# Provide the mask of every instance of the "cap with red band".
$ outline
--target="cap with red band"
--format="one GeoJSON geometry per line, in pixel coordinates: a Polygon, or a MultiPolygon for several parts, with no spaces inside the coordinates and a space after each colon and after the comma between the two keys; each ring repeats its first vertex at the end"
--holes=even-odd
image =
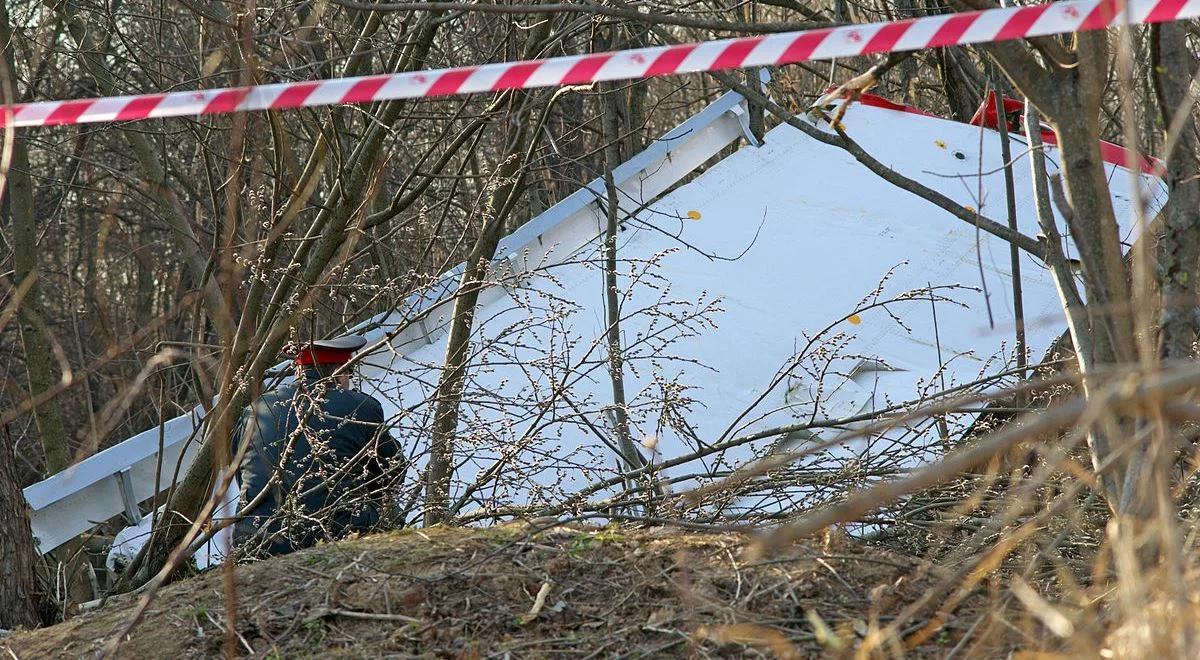
{"type": "Polygon", "coordinates": [[[366,344],[366,338],[359,336],[346,336],[334,339],[315,341],[301,348],[295,359],[296,364],[304,366],[320,364],[325,365],[335,365],[347,363],[353,356],[355,352],[366,344]]]}

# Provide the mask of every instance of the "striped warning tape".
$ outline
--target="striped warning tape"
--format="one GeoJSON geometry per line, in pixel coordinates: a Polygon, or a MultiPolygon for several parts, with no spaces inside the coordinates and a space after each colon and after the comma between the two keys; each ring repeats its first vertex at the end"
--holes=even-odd
{"type": "Polygon", "coordinates": [[[1200,16],[1200,0],[1066,0],[1047,4],[985,10],[894,21],[584,55],[382,75],[181,92],[28,103],[5,107],[0,126],[27,127],[230,113],[240,111],[295,108],[524,89],[792,63],[802,61],[992,42],[1107,28],[1111,26],[1158,23],[1200,16]]]}

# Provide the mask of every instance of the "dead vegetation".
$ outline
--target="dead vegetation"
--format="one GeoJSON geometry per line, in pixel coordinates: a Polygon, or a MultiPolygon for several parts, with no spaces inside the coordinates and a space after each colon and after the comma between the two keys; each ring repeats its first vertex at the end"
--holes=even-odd
{"type": "MultiPolygon", "coordinates": [[[[533,216],[606,169],[606,146],[628,154],[730,87],[768,115],[851,155],[872,173],[1027,251],[1056,277],[1072,346],[1072,391],[1030,414],[1023,395],[973,398],[945,393],[863,419],[881,430],[972,405],[996,404],[965,441],[942,434],[949,456],[913,476],[891,458],[819,472],[801,451],[706,475],[710,510],[672,511],[653,498],[653,468],[619,469],[585,491],[554,493],[548,510],[451,506],[440,475],[427,476],[431,496],[410,500],[414,520],[479,524],[511,517],[635,511],[698,527],[748,520],[714,515],[750,489],[816,488],[750,522],[780,529],[766,558],[757,561],[751,539],[734,533],[569,527],[407,530],[324,546],[302,553],[168,585],[146,604],[142,624],[126,638],[139,597],[125,595],[49,628],[4,639],[13,657],[212,657],[222,652],[262,657],[402,655],[557,657],[865,654],[988,657],[1020,649],[1085,657],[1176,656],[1195,648],[1195,449],[1200,227],[1195,88],[1197,29],[1194,22],[999,45],[922,51],[879,73],[878,91],[931,111],[968,119],[992,89],[1027,98],[1025,124],[1042,236],[1019,234],[1006,225],[908,180],[861,148],[833,120],[830,134],[795,118],[834,81],[859,80],[872,61],[779,67],[766,93],[725,75],[641,83],[614,90],[585,88],[304,112],[31,132],[10,141],[0,280],[4,441],[15,451],[5,502],[19,506],[16,488],[217,395],[223,406],[204,431],[211,447],[223,447],[232,421],[290,338],[334,334],[421,291],[451,264],[492,252],[501,228],[533,216]],[[1118,219],[1095,145],[1102,137],[1163,158],[1170,203],[1118,219]],[[1041,116],[1057,134],[1062,178],[1047,179],[1038,139],[1041,116]],[[1126,260],[1117,219],[1148,228],[1126,260]],[[622,105],[620,126],[598,125],[612,104],[622,105]],[[1060,251],[1064,230],[1072,238],[1074,264],[1060,251]],[[625,484],[615,501],[601,491],[625,484]]],[[[0,2],[9,50],[4,85],[14,99],[203,87],[481,63],[546,52],[581,54],[641,43],[668,44],[778,29],[919,16],[948,9],[905,2],[701,2],[663,16],[560,5],[524,17],[465,3],[448,15],[430,7],[260,1],[258,13],[214,14],[185,3],[130,3],[139,22],[109,3],[0,2]]],[[[43,596],[61,612],[95,596],[77,547],[45,560],[43,596]]],[[[426,404],[438,404],[438,437],[454,455],[480,436],[455,411],[465,404],[454,376],[426,404]]],[[[200,523],[208,485],[229,459],[212,449],[185,476],[173,507],[200,523]]],[[[690,382],[663,382],[663,401],[641,411],[689,431],[690,382]]],[[[633,347],[607,342],[616,438],[628,445],[618,384],[633,347]]],[[[514,474],[543,460],[521,436],[488,475],[514,474]]],[[[170,573],[165,532],[136,581],[170,573]]],[[[716,439],[718,448],[808,430],[808,424],[716,439]]],[[[0,516],[0,539],[31,539],[24,514],[0,516]]],[[[415,438],[433,438],[428,416],[394,420],[415,438]]],[[[470,337],[474,304],[462,304],[458,337],[470,337]]],[[[453,352],[429,373],[452,373],[467,366],[453,352]]],[[[485,273],[462,280],[459,294],[500,275],[485,273]]],[[[550,328],[562,309],[547,303],[540,323],[550,328]]],[[[708,324],[713,303],[687,319],[708,324]]],[[[469,394],[492,406],[491,393],[475,387],[469,394]]],[[[477,349],[506,356],[501,340],[477,349]]],[[[676,319],[665,298],[654,313],[676,319]]],[[[513,409],[543,402],[502,400],[513,409]]]]}
{"type": "MultiPolygon", "coordinates": [[[[796,544],[788,553],[756,563],[747,558],[748,537],[737,533],[695,533],[660,527],[639,529],[557,526],[542,530],[523,523],[485,529],[436,528],[400,531],[341,542],[237,568],[239,653],[252,657],[407,656],[440,657],[802,657],[856,647],[934,581],[925,564],[902,555],[834,538],[823,544],[796,544]]],[[[209,658],[222,650],[226,621],[219,571],[188,579],[164,588],[150,606],[138,632],[121,644],[118,657],[209,658]]],[[[102,651],[130,615],[135,596],[124,596],[51,628],[14,634],[4,642],[16,658],[90,657],[102,651]]],[[[914,652],[916,656],[942,656],[955,646],[970,621],[952,621],[914,652]]]]}

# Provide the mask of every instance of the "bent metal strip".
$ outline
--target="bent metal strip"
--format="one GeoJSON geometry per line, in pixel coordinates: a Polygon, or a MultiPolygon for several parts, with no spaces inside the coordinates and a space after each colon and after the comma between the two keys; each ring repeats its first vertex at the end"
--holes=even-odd
{"type": "Polygon", "coordinates": [[[3,107],[0,126],[29,127],[219,114],[246,111],[308,107],[525,89],[793,63],[804,61],[1011,40],[1107,28],[1113,26],[1160,23],[1200,16],[1200,0],[1065,0],[1046,4],[985,10],[886,22],[594,54],[392,74],[193,91],[28,103],[3,107]]]}

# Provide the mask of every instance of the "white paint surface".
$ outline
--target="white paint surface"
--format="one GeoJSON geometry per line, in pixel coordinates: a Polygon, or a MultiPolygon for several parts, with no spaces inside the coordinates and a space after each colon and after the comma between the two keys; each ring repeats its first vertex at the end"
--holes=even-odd
{"type": "MultiPolygon", "coordinates": [[[[632,409],[635,439],[655,435],[660,460],[696,450],[696,439],[660,426],[654,401],[662,382],[681,384],[696,402],[682,415],[703,442],[809,419],[840,418],[910,400],[1011,368],[1014,324],[1009,247],[927,202],[876,177],[843,151],[819,143],[786,125],[770,132],[762,148],[745,147],[628,222],[620,241],[623,336],[629,355],[626,389],[632,409]],[[934,340],[934,309],[927,295],[859,313],[857,325],[844,320],[884,281],[881,301],[930,285],[980,288],[980,259],[995,323],[990,327],[983,293],[967,288],[941,292],[955,300],[935,304],[940,343],[934,340]],[[813,335],[832,324],[831,334],[841,333],[835,360],[809,359],[754,406],[773,378],[813,335]],[[711,303],[725,310],[684,333],[666,328],[668,319],[645,311],[662,302],[675,315],[711,303]],[[655,331],[675,341],[657,356],[637,342],[655,331]],[[641,271],[657,255],[649,285],[630,284],[630,269],[641,271]],[[813,373],[827,365],[821,391],[813,373]],[[727,429],[748,407],[753,410],[727,434],[727,429]]],[[[505,486],[485,489],[463,510],[556,499],[615,473],[615,456],[577,417],[527,433],[538,412],[527,400],[549,401],[550,417],[569,417],[578,410],[604,435],[613,432],[602,410],[613,399],[604,362],[604,308],[600,250],[594,227],[585,226],[527,262],[544,265],[479,310],[472,373],[460,424],[459,490],[507,450],[523,448],[506,459],[505,486]],[[546,355],[590,366],[589,374],[565,387],[569,400],[553,395],[546,355]]],[[[848,132],[881,162],[1003,223],[1006,216],[998,133],[969,125],[873,107],[854,106],[845,118],[848,132]]],[[[413,453],[422,453],[445,340],[445,333],[369,358],[364,387],[381,398],[413,453]]],[[[909,467],[932,459],[943,447],[927,421],[912,429],[848,443],[800,462],[809,469],[909,467]]],[[[1021,255],[1028,342],[1035,362],[1063,329],[1062,313],[1049,273],[1036,258],[1021,255]]],[[[1019,227],[1026,235],[1037,235],[1026,146],[1014,135],[1019,227]]],[[[673,475],[726,471],[765,451],[773,439],[670,470],[673,475]]],[[[1117,218],[1131,227],[1128,173],[1111,167],[1117,218]]],[[[795,489],[795,499],[767,504],[747,498],[740,507],[786,508],[805,504],[820,488],[795,489]]],[[[1156,206],[1165,194],[1158,180],[1142,178],[1143,189],[1156,206]]],[[[972,416],[952,416],[950,426],[961,428],[972,416]]]]}
{"type": "MultiPolygon", "coordinates": [[[[869,172],[846,154],[784,125],[769,132],[763,148],[745,147],[627,221],[620,242],[623,341],[627,351],[626,390],[636,439],[655,446],[657,463],[729,437],[799,421],[841,418],[907,401],[1013,367],[1013,312],[1008,246],[869,172]],[[844,319],[869,302],[882,281],[877,300],[888,300],[931,285],[950,298],[932,305],[927,294],[859,312],[854,323],[844,319]],[[661,421],[663,388],[678,388],[692,401],[674,413],[691,432],[661,421]],[[980,278],[981,261],[995,323],[990,328],[980,278]],[[705,314],[680,328],[673,321],[704,310],[705,314]],[[823,331],[824,352],[805,343],[823,331]]],[[[474,492],[462,511],[556,500],[616,474],[616,455],[599,438],[613,435],[606,409],[613,400],[606,365],[599,208],[595,205],[504,242],[503,253],[523,245],[504,266],[504,286],[485,291],[478,311],[471,376],[460,419],[455,496],[503,455],[502,479],[474,492]]],[[[844,118],[848,132],[882,163],[1004,223],[1005,197],[997,132],[945,120],[857,105],[844,118]]],[[[424,324],[401,332],[389,347],[369,357],[362,369],[362,388],[380,398],[408,452],[423,466],[432,406],[429,402],[444,358],[447,305],[440,306],[424,324]]],[[[827,475],[828,484],[808,483],[782,494],[743,496],[723,511],[790,510],[937,457],[944,449],[929,421],[879,436],[845,443],[799,461],[794,469],[827,475]]],[[[1035,362],[1063,328],[1062,313],[1048,272],[1037,259],[1021,255],[1029,347],[1035,362]]],[[[670,469],[680,491],[737,467],[782,442],[774,437],[670,469]]],[[[1025,145],[1014,135],[1019,226],[1030,237],[1037,233],[1025,145]]],[[[639,208],[651,182],[675,162],[669,156],[637,174],[647,186],[625,185],[624,211],[639,208]]],[[[1130,233],[1129,173],[1110,166],[1117,216],[1130,233]]],[[[1166,197],[1160,181],[1142,176],[1140,183],[1154,208],[1166,197]]],[[[397,312],[366,336],[377,341],[405,317],[397,312]]],[[[812,445],[815,438],[794,436],[783,441],[792,450],[812,445]]],[[[951,429],[962,429],[974,416],[962,413],[949,418],[951,429]]],[[[831,439],[838,432],[824,429],[818,439],[831,439]]]]}

